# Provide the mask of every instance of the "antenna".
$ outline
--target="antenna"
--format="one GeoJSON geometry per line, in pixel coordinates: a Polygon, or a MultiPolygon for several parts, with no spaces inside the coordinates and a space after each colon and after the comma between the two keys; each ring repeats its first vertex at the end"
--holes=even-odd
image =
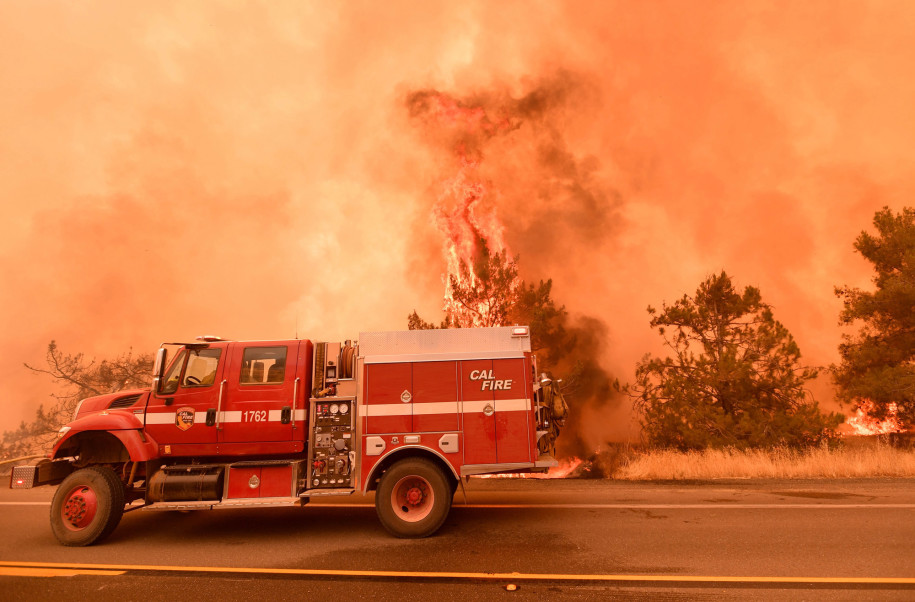
{"type": "Polygon", "coordinates": [[[298,316],[296,313],[295,328],[295,339],[298,340],[298,316]]]}

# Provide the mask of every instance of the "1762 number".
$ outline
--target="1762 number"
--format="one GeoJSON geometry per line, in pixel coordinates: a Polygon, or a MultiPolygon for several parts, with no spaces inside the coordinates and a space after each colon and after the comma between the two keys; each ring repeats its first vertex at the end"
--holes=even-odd
{"type": "Polygon", "coordinates": [[[242,414],[244,422],[263,422],[267,421],[267,410],[254,410],[252,411],[244,411],[242,414]]]}

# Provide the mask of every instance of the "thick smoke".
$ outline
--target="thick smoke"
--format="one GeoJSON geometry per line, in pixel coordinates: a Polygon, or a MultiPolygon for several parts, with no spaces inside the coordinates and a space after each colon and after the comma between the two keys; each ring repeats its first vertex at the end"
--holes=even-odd
{"type": "MultiPolygon", "coordinates": [[[[482,106],[499,133],[465,143],[485,154],[476,175],[490,185],[508,248],[521,255],[524,279],[553,276],[555,296],[590,333],[581,316],[595,316],[606,330],[595,349],[598,364],[624,381],[645,351],[659,351],[644,309],[694,290],[703,277],[724,268],[741,284],[758,285],[812,364],[835,362],[839,335],[834,284],[868,285],[869,272],[850,244],[883,204],[897,209],[915,199],[913,37],[914,6],[908,2],[855,3],[515,2],[300,2],[96,4],[7,0],[0,4],[0,339],[0,430],[29,417],[50,391],[20,363],[40,364],[48,341],[55,338],[63,350],[102,357],[206,333],[241,338],[302,337],[345,339],[367,330],[402,328],[411,308],[428,317],[441,309],[440,235],[428,211],[445,174],[454,174],[454,131],[428,132],[403,104],[411,92],[438,90],[470,106],[482,106]]],[[[628,430],[629,418],[598,408],[581,413],[592,445],[628,430]]]]}

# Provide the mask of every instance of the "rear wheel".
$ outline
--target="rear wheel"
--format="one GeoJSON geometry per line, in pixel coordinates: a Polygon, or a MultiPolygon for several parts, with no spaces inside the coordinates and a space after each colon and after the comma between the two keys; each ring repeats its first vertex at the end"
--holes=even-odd
{"type": "Polygon", "coordinates": [[[116,473],[109,467],[95,466],[76,471],[67,477],[58,488],[53,498],[50,515],[52,531],[60,543],[67,546],[86,546],[107,537],[117,526],[123,514],[125,502],[125,488],[116,473]]]}
{"type": "Polygon", "coordinates": [[[397,462],[384,473],[377,489],[375,500],[376,511],[383,526],[393,535],[403,538],[419,538],[429,536],[439,529],[445,520],[450,509],[453,494],[451,483],[437,466],[430,461],[422,458],[409,458],[397,462]]]}

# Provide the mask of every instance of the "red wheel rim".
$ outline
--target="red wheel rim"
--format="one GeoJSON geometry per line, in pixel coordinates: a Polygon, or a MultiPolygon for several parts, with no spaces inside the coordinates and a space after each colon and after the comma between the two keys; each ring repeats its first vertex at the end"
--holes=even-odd
{"type": "Polygon", "coordinates": [[[434,492],[429,482],[421,477],[413,475],[401,478],[395,485],[391,494],[391,505],[396,516],[400,519],[407,522],[417,522],[422,520],[430,514],[434,505],[434,492]]]}
{"type": "Polygon", "coordinates": [[[90,524],[95,517],[98,505],[96,494],[90,487],[84,485],[80,485],[71,490],[67,495],[61,509],[61,514],[64,526],[73,531],[78,531],[83,529],[90,524]]]}

